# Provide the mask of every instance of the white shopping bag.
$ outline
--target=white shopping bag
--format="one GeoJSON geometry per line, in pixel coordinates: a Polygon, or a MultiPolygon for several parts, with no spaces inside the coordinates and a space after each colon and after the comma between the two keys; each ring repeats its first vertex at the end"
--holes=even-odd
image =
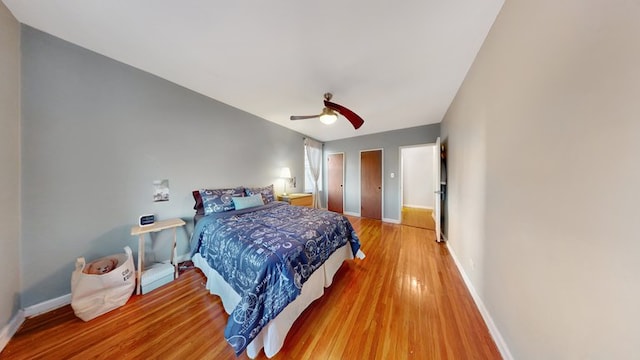
{"type": "Polygon", "coordinates": [[[91,274],[83,272],[87,265],[83,257],[78,258],[76,262],[76,268],[71,277],[71,305],[76,315],[85,322],[125,304],[132,294],[135,287],[135,269],[131,249],[127,246],[124,254],[117,254],[96,260],[90,264],[114,263],[115,268],[103,274],[91,274]]]}

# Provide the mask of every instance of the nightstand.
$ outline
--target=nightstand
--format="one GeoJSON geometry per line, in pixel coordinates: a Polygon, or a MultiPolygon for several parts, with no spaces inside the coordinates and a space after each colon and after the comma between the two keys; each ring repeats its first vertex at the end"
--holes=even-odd
{"type": "Polygon", "coordinates": [[[181,219],[177,218],[175,219],[171,219],[155,222],[154,224],[147,226],[133,226],[131,230],[131,236],[139,235],[138,258],[138,270],[136,276],[137,281],[136,290],[138,296],[141,292],[141,284],[142,274],[144,270],[144,235],[153,232],[157,232],[168,229],[173,229],[173,243],[171,255],[171,263],[174,267],[174,279],[178,277],[178,266],[174,261],[174,257],[176,250],[176,231],[177,227],[184,226],[185,222],[181,219]]]}
{"type": "Polygon", "coordinates": [[[312,207],[313,201],[313,195],[306,193],[293,193],[295,194],[279,195],[277,200],[287,202],[291,205],[304,206],[308,207],[312,207]]]}

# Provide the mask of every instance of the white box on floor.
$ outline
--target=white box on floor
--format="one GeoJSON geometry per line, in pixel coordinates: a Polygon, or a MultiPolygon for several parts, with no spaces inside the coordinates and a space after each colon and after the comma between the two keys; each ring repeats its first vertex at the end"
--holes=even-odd
{"type": "Polygon", "coordinates": [[[175,269],[173,265],[169,263],[154,263],[142,272],[141,281],[141,291],[143,295],[153,290],[174,280],[175,269]]]}

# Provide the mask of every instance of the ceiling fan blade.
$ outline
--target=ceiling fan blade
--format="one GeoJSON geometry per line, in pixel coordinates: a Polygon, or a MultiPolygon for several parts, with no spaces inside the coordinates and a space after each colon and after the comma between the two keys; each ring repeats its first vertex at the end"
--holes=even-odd
{"type": "Polygon", "coordinates": [[[321,114],[319,114],[317,115],[298,116],[290,116],[290,120],[301,120],[308,119],[317,118],[321,116],[321,114]]]}
{"type": "Polygon", "coordinates": [[[364,121],[361,117],[352,111],[341,105],[325,100],[324,102],[325,106],[332,109],[336,111],[345,117],[354,127],[356,129],[360,128],[363,125],[364,121]]]}

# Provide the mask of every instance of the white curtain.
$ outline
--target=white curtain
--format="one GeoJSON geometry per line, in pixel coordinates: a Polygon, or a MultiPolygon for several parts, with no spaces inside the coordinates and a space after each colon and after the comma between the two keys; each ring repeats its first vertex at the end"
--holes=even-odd
{"type": "Polygon", "coordinates": [[[309,169],[313,185],[313,208],[320,208],[319,194],[318,187],[318,183],[320,176],[320,169],[322,158],[322,143],[316,141],[311,139],[305,138],[304,142],[307,158],[309,165],[309,169]]]}

